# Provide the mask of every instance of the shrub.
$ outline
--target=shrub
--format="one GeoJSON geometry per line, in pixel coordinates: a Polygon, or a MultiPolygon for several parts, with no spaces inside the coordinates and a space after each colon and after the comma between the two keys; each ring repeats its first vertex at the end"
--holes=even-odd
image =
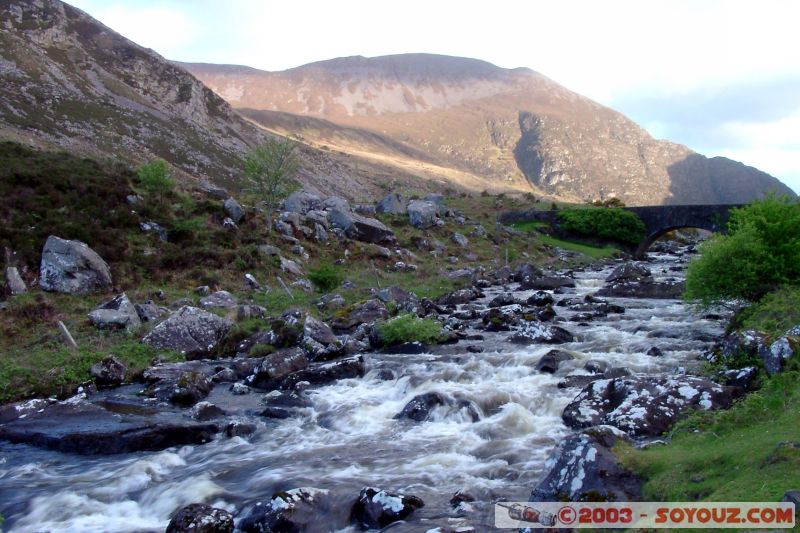
{"type": "Polygon", "coordinates": [[[251,191],[258,195],[266,208],[268,225],[271,229],[272,216],[280,201],[288,195],[294,187],[294,180],[299,164],[296,152],[296,144],[288,139],[269,138],[265,142],[248,153],[244,159],[244,171],[245,179],[251,184],[251,191]]]}
{"type": "Polygon", "coordinates": [[[425,343],[431,343],[438,342],[442,334],[442,326],[436,321],[429,318],[420,318],[413,314],[404,314],[380,324],[378,328],[380,340],[384,343],[389,345],[415,341],[425,343]]]}
{"type": "Polygon", "coordinates": [[[646,231],[644,223],[635,213],[619,208],[607,208],[599,209],[587,208],[585,209],[566,209],[559,212],[557,216],[562,229],[569,232],[585,236],[616,241],[628,244],[637,244],[645,237],[646,231]]]}
{"type": "Polygon", "coordinates": [[[700,255],[688,265],[685,298],[698,301],[702,307],[740,301],[753,302],[784,284],[795,284],[800,282],[800,201],[787,197],[770,197],[731,211],[727,235],[715,235],[700,247],[700,255]]]}
{"type": "Polygon", "coordinates": [[[342,283],[343,279],[338,267],[328,262],[323,262],[316,268],[309,270],[308,278],[320,292],[328,292],[336,288],[342,283]]]}
{"type": "Polygon", "coordinates": [[[174,187],[174,182],[172,178],[172,172],[168,163],[160,158],[147,164],[139,166],[136,171],[140,184],[149,196],[154,197],[158,197],[159,203],[163,203],[164,197],[172,191],[174,187]]]}

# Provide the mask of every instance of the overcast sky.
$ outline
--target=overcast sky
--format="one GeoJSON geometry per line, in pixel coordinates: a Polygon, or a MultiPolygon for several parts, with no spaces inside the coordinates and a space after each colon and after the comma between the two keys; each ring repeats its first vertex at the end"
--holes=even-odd
{"type": "Polygon", "coordinates": [[[416,51],[479,58],[507,68],[530,67],[569,88],[628,115],[656,137],[678,142],[708,156],[724,155],[769,172],[800,192],[800,42],[797,27],[800,16],[800,0],[659,1],[655,0],[482,0],[406,0],[399,2],[372,0],[159,0],[72,0],[68,1],[134,41],[174,60],[248,65],[265,70],[281,70],[324,59],[353,55],[375,56],[416,51]]]}

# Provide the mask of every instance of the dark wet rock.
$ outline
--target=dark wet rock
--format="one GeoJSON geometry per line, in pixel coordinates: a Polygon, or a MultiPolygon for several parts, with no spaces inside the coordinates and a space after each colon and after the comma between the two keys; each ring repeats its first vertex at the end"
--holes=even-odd
{"type": "Polygon", "coordinates": [[[721,381],[726,385],[743,389],[748,391],[754,388],[758,374],[758,369],[755,367],[747,367],[739,369],[733,369],[727,370],[721,373],[721,381]]]}
{"type": "Polygon", "coordinates": [[[614,269],[610,275],[606,277],[606,282],[633,281],[642,281],[651,278],[651,273],[649,269],[637,263],[629,262],[618,266],[614,269]]]}
{"type": "Polygon", "coordinates": [[[564,276],[544,276],[531,279],[520,283],[520,290],[528,290],[532,289],[541,290],[551,290],[565,288],[575,287],[575,282],[572,278],[564,276]]]}
{"type": "Polygon", "coordinates": [[[214,508],[208,505],[202,504],[191,504],[180,509],[171,519],[166,529],[165,533],[233,533],[234,529],[234,523],[232,515],[228,512],[222,509],[214,508]]]}
{"type": "Polygon", "coordinates": [[[177,405],[185,407],[192,406],[207,396],[215,385],[209,378],[198,372],[183,372],[178,379],[174,387],[169,396],[169,401],[177,405]]]}
{"type": "Polygon", "coordinates": [[[518,303],[513,294],[509,293],[501,293],[490,301],[488,305],[490,307],[501,307],[518,303]]]}
{"type": "Polygon", "coordinates": [[[637,501],[641,499],[642,480],[620,465],[611,448],[617,440],[627,440],[626,436],[616,428],[605,426],[600,426],[566,438],[553,452],[547,462],[548,471],[532,492],[529,501],[536,502],[569,501],[637,501]]]}
{"type": "Polygon", "coordinates": [[[39,283],[41,288],[46,291],[83,295],[98,291],[105,291],[112,288],[112,280],[110,270],[105,261],[85,243],[75,240],[67,240],[54,236],[49,236],[43,249],[40,266],[39,283]]]}
{"type": "Polygon", "coordinates": [[[654,346],[647,350],[646,355],[654,357],[661,357],[664,355],[662,350],[659,348],[655,346],[654,346]]]}
{"type": "Polygon", "coordinates": [[[556,386],[561,389],[568,388],[583,388],[593,382],[604,378],[603,376],[593,375],[567,375],[556,386]]]}
{"type": "Polygon", "coordinates": [[[419,422],[426,421],[429,417],[431,412],[435,407],[447,404],[448,402],[447,398],[438,392],[430,392],[416,396],[405,405],[401,412],[394,416],[395,419],[405,418],[419,422]]]}
{"type": "Polygon", "coordinates": [[[482,353],[484,350],[484,348],[476,345],[470,345],[465,349],[470,353],[482,353]]]}
{"type": "Polygon", "coordinates": [[[332,328],[342,331],[348,331],[362,324],[375,322],[377,320],[384,320],[388,318],[388,312],[384,303],[377,299],[371,299],[359,304],[353,305],[351,308],[343,310],[339,315],[331,321],[332,328]]]}
{"type": "Polygon", "coordinates": [[[294,415],[297,409],[310,407],[312,403],[305,394],[295,391],[274,391],[266,396],[263,401],[265,408],[259,415],[268,418],[274,418],[281,419],[288,418],[294,415]]]}
{"type": "Polygon", "coordinates": [[[91,366],[90,373],[92,377],[98,386],[116,386],[121,384],[125,380],[127,369],[124,364],[112,355],[106,357],[101,361],[91,366]]]}
{"type": "Polygon", "coordinates": [[[535,279],[542,277],[544,274],[541,269],[529,263],[526,263],[521,265],[514,271],[512,279],[516,282],[525,285],[530,283],[535,279]]]}
{"type": "Polygon", "coordinates": [[[331,507],[333,503],[327,490],[308,487],[304,487],[275,493],[271,500],[255,503],[244,517],[237,522],[237,529],[244,533],[297,533],[329,531],[329,528],[320,528],[326,516],[330,514],[331,507]]]}
{"type": "Polygon", "coordinates": [[[162,313],[162,309],[157,306],[151,299],[141,304],[135,304],[134,307],[141,322],[154,322],[159,319],[162,313]]]}
{"type": "Polygon", "coordinates": [[[540,321],[544,322],[548,322],[553,320],[557,315],[556,311],[554,309],[551,305],[546,305],[542,310],[537,311],[536,316],[540,321]]]}
{"type": "Polygon", "coordinates": [[[553,344],[557,344],[573,342],[575,337],[567,330],[558,326],[547,325],[537,321],[526,321],[509,339],[509,341],[518,344],[532,344],[536,343],[553,344]]]}
{"type": "Polygon", "coordinates": [[[625,298],[673,299],[677,299],[681,298],[685,286],[683,282],[660,282],[644,281],[642,282],[620,282],[609,285],[599,290],[596,295],[601,296],[625,298]]]}
{"type": "Polygon", "coordinates": [[[435,203],[431,202],[416,200],[412,200],[407,206],[407,211],[409,218],[409,224],[418,229],[426,229],[437,225],[439,209],[435,203]]]}
{"type": "Polygon", "coordinates": [[[381,349],[382,353],[398,355],[399,354],[417,354],[426,353],[430,349],[427,345],[417,341],[410,342],[407,342],[386,346],[381,349]]]}
{"type": "Polygon", "coordinates": [[[536,366],[536,369],[541,372],[551,373],[555,373],[562,362],[574,359],[573,355],[562,350],[550,350],[540,359],[536,366]]]}
{"type": "Polygon", "coordinates": [[[281,384],[281,388],[285,390],[296,388],[301,382],[306,382],[311,386],[315,386],[324,385],[342,379],[361,377],[365,374],[366,370],[365,359],[361,355],[359,356],[340,360],[335,362],[314,364],[305,369],[289,374],[281,384]]]}
{"type": "Polygon", "coordinates": [[[304,369],[308,367],[309,363],[307,356],[303,351],[297,348],[291,348],[277,351],[264,357],[261,362],[254,370],[252,374],[246,379],[246,383],[250,386],[263,389],[270,389],[277,388],[287,376],[293,373],[304,369]]]}
{"type": "Polygon", "coordinates": [[[312,210],[322,209],[322,200],[318,195],[302,190],[293,193],[286,198],[283,207],[284,211],[295,213],[303,215],[312,210]]]}
{"type": "Polygon", "coordinates": [[[379,220],[362,216],[352,212],[335,209],[330,211],[329,218],[332,226],[343,231],[348,238],[365,242],[381,244],[380,243],[394,244],[396,240],[394,233],[379,220]]]}
{"type": "Polygon", "coordinates": [[[240,421],[233,421],[226,426],[225,431],[226,435],[230,438],[237,437],[244,437],[253,434],[256,430],[255,424],[247,423],[240,421]]]}
{"type": "Polygon", "coordinates": [[[468,303],[482,296],[482,294],[477,288],[467,288],[454,291],[450,293],[443,295],[436,299],[436,304],[444,306],[453,306],[468,303]]]}
{"type": "Polygon", "coordinates": [[[228,331],[232,325],[231,321],[195,307],[184,306],[158,325],[148,334],[141,341],[158,349],[172,350],[184,354],[188,358],[195,358],[210,354],[228,331]]]}
{"type": "Polygon", "coordinates": [[[224,201],[223,206],[228,216],[233,222],[237,224],[244,218],[245,212],[243,208],[233,197],[229,197],[224,201]]]}
{"type": "Polygon", "coordinates": [[[383,528],[397,521],[404,520],[416,510],[424,507],[424,502],[419,498],[415,496],[391,493],[381,489],[370,487],[366,487],[361,490],[358,499],[351,509],[351,520],[364,529],[374,529],[383,528]]]}
{"type": "Polygon", "coordinates": [[[25,417],[0,426],[0,439],[16,443],[23,443],[67,453],[86,455],[104,455],[142,451],[158,451],[172,446],[202,444],[210,441],[220,429],[214,423],[177,422],[174,415],[167,417],[155,417],[132,414],[121,417],[116,413],[86,402],[64,402],[50,405],[25,417]]]}
{"type": "Polygon", "coordinates": [[[21,417],[24,418],[33,413],[35,413],[56,402],[56,399],[52,399],[35,398],[35,399],[0,405],[0,424],[8,423],[21,417]]]}
{"type": "Polygon", "coordinates": [[[88,314],[89,321],[96,327],[100,329],[135,329],[141,326],[141,320],[134,305],[124,292],[111,300],[100,305],[88,314]]]}
{"type": "Polygon", "coordinates": [[[510,331],[512,327],[518,325],[520,321],[519,317],[522,313],[522,308],[518,305],[511,305],[502,307],[491,308],[482,316],[482,323],[486,331],[510,331]]]}
{"type": "Polygon", "coordinates": [[[375,212],[396,215],[406,214],[407,209],[406,204],[400,194],[394,192],[390,193],[375,205],[375,212]]]}
{"type": "Polygon", "coordinates": [[[554,300],[553,296],[549,293],[544,291],[537,291],[528,298],[526,302],[527,305],[541,307],[554,304],[554,300]]]}
{"type": "Polygon", "coordinates": [[[764,363],[764,367],[769,375],[773,375],[783,370],[787,360],[795,356],[800,350],[800,326],[789,330],[783,335],[767,346],[762,338],[757,341],[757,349],[758,355],[764,363]]]}
{"type": "Polygon", "coordinates": [[[591,359],[584,364],[584,369],[588,372],[595,374],[602,374],[608,370],[609,364],[605,361],[595,359],[591,359]]]}
{"type": "Polygon", "coordinates": [[[204,297],[199,300],[199,305],[204,308],[221,308],[230,309],[236,307],[237,303],[236,299],[230,292],[221,290],[210,294],[204,297]]]}
{"type": "Polygon", "coordinates": [[[192,409],[191,415],[195,419],[201,421],[207,421],[223,417],[227,414],[219,407],[209,402],[202,401],[196,404],[192,409]]]}
{"type": "Polygon", "coordinates": [[[334,334],[330,327],[326,324],[310,315],[308,315],[305,320],[301,344],[310,361],[318,361],[329,360],[341,356],[344,352],[345,348],[343,343],[334,334]]]}
{"type": "Polygon", "coordinates": [[[699,409],[709,410],[729,407],[737,393],[735,388],[718,385],[706,378],[683,376],[653,377],[647,376],[633,376],[625,378],[606,379],[595,381],[589,385],[565,408],[562,417],[567,426],[575,429],[604,424],[615,426],[633,436],[658,436],[665,432],[679,419],[692,410],[699,409]]]}
{"type": "Polygon", "coordinates": [[[513,280],[514,280],[514,272],[507,266],[488,272],[486,275],[487,279],[491,280],[496,284],[505,284],[513,280]]]}

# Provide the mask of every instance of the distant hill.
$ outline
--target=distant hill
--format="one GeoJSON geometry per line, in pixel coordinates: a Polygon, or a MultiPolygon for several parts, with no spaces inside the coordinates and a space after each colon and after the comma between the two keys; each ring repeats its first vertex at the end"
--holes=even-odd
{"type": "Polygon", "coordinates": [[[435,170],[453,183],[467,176],[471,182],[482,180],[486,189],[505,187],[521,190],[531,186],[537,192],[580,201],[617,197],[630,204],[740,203],[757,197],[770,190],[793,195],[790,189],[770,175],[726,158],[706,158],[678,144],[653,139],[646,131],[621,114],[573,92],[542,75],[528,69],[504,69],[479,60],[426,54],[409,54],[371,58],[356,56],[313,63],[281,72],[267,72],[235,65],[181,64],[246,116],[270,129],[300,136],[305,141],[410,167],[415,163],[435,170]]]}

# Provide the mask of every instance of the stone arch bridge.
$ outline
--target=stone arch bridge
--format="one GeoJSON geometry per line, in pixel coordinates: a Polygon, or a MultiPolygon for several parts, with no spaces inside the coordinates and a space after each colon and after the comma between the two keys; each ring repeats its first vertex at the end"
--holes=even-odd
{"type": "MultiPolygon", "coordinates": [[[[636,214],[644,222],[646,230],[646,237],[636,246],[634,254],[638,258],[643,257],[647,250],[658,238],[671,231],[683,228],[697,228],[715,232],[725,232],[731,210],[742,206],[733,204],[722,204],[720,205],[673,205],[626,207],[625,209],[636,214]]],[[[523,221],[537,220],[557,226],[557,211],[547,211],[527,210],[502,213],[498,218],[500,222],[507,224],[523,221]]]]}

